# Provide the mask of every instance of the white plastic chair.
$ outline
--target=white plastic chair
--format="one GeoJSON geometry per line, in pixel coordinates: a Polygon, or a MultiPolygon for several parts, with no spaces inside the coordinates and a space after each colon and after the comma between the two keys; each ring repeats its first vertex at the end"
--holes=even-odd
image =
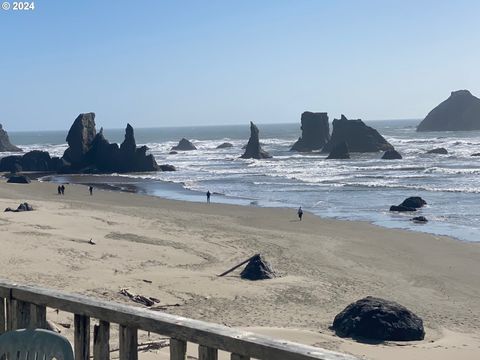
{"type": "Polygon", "coordinates": [[[23,329],[9,332],[0,336],[0,359],[4,359],[7,354],[9,360],[15,360],[19,359],[26,360],[49,360],[53,359],[62,360],[74,360],[74,357],[71,345],[66,338],[54,332],[41,329],[23,329]]]}

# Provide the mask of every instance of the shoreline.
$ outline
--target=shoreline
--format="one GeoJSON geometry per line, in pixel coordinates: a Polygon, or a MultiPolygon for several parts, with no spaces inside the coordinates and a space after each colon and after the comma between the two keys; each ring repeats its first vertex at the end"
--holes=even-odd
{"type": "Polygon", "coordinates": [[[0,206],[15,206],[24,201],[31,203],[36,211],[25,213],[4,213],[0,219],[0,262],[16,265],[3,268],[2,277],[18,282],[80,293],[117,302],[128,301],[117,292],[124,286],[134,292],[160,299],[162,304],[180,303],[178,307],[169,308],[166,312],[237,327],[254,327],[269,334],[373,359],[430,358],[441,348],[448,348],[435,359],[448,358],[460,350],[467,355],[456,358],[474,360],[480,345],[480,281],[477,275],[480,271],[480,249],[475,243],[463,242],[446,237],[382,228],[368,223],[320,218],[309,214],[300,223],[291,209],[186,202],[118,191],[95,191],[92,197],[83,185],[67,185],[65,196],[56,195],[56,184],[33,182],[27,185],[0,183],[0,206]],[[391,299],[409,308],[423,318],[427,333],[425,341],[413,343],[370,345],[336,337],[329,329],[335,315],[351,302],[368,295],[391,299]],[[216,275],[257,252],[262,253],[282,277],[276,279],[256,282],[241,280],[237,271],[222,278],[216,275]],[[95,247],[87,243],[91,237],[96,241],[95,247]]]}
{"type": "MultiPolygon", "coordinates": [[[[189,202],[202,203],[206,200],[204,193],[196,190],[186,188],[183,183],[170,182],[157,179],[139,178],[119,175],[107,174],[47,174],[49,175],[39,177],[37,181],[56,183],[68,183],[88,186],[92,185],[105,190],[124,192],[129,192],[170,200],[185,201],[189,202]]],[[[307,212],[314,216],[324,219],[332,219],[342,221],[346,221],[363,222],[383,228],[388,229],[396,229],[408,231],[415,233],[429,234],[435,236],[446,236],[462,242],[480,242],[476,238],[472,231],[465,230],[467,239],[454,234],[436,232],[428,229],[428,224],[415,224],[405,220],[403,226],[393,220],[389,221],[385,221],[370,219],[366,220],[350,219],[344,216],[324,216],[310,209],[306,209],[307,212]]],[[[219,193],[213,193],[212,201],[213,203],[266,208],[283,208],[295,212],[296,208],[287,204],[273,201],[269,202],[253,199],[242,198],[219,193]]],[[[410,217],[419,216],[416,212],[412,213],[407,213],[410,217]]],[[[404,213],[396,214],[392,213],[393,216],[397,215],[402,216],[407,214],[404,213]]]]}

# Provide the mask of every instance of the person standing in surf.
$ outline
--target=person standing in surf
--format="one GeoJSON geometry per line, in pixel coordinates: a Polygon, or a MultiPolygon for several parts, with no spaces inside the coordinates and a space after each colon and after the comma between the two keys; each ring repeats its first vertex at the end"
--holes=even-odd
{"type": "Polygon", "coordinates": [[[302,207],[299,207],[298,211],[297,212],[298,218],[299,216],[299,221],[302,221],[303,213],[302,207]]]}

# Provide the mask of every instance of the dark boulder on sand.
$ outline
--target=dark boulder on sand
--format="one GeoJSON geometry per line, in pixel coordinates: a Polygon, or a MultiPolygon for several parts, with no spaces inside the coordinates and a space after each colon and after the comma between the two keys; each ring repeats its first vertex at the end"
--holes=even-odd
{"type": "Polygon", "coordinates": [[[216,149],[220,149],[231,148],[233,147],[233,144],[226,142],[225,142],[221,144],[216,147],[216,149]]]}
{"type": "Polygon", "coordinates": [[[21,175],[12,175],[8,177],[7,183],[25,184],[29,184],[31,181],[27,176],[21,175]]]}
{"type": "Polygon", "coordinates": [[[417,126],[417,131],[459,131],[480,130],[480,99],[474,96],[467,90],[452,91],[450,97],[431,110],[422,122],[417,126]]]}
{"type": "Polygon", "coordinates": [[[240,275],[242,279],[253,280],[260,280],[271,279],[277,277],[276,273],[271,266],[269,262],[264,259],[260,254],[258,254],[250,259],[246,266],[240,275]]]}
{"type": "Polygon", "coordinates": [[[22,152],[23,150],[14,145],[10,143],[9,137],[6,131],[3,128],[1,123],[0,125],[0,152],[22,152]]]}
{"type": "Polygon", "coordinates": [[[172,150],[177,151],[186,151],[197,150],[197,149],[193,144],[192,142],[185,138],[182,138],[176,146],[172,147],[171,151],[172,150]]]}
{"type": "Polygon", "coordinates": [[[290,151],[307,152],[317,150],[321,150],[330,139],[329,122],[327,113],[315,113],[307,111],[301,114],[301,125],[302,135],[292,147],[290,151]]]}
{"type": "Polygon", "coordinates": [[[353,120],[348,120],[343,114],[340,119],[333,120],[333,129],[331,137],[329,141],[322,150],[322,152],[330,152],[334,148],[336,144],[343,142],[347,143],[350,152],[358,152],[362,153],[367,152],[374,152],[392,150],[394,149],[390,143],[373,128],[368,126],[361,119],[353,120]]]}
{"type": "Polygon", "coordinates": [[[394,149],[390,150],[388,150],[383,154],[382,159],[390,160],[401,159],[402,159],[402,157],[400,153],[394,149]]]}
{"type": "Polygon", "coordinates": [[[407,341],[424,340],[425,334],[422,319],[405,307],[395,302],[379,298],[368,296],[349,305],[334,318],[332,328],[338,336],[359,339],[383,341],[407,341]]]}
{"type": "Polygon", "coordinates": [[[256,125],[252,122],[250,122],[250,130],[251,134],[244,153],[241,158],[247,159],[251,158],[258,159],[262,159],[271,158],[272,156],[262,149],[260,145],[259,138],[259,131],[256,125]]]}
{"type": "Polygon", "coordinates": [[[344,142],[337,143],[332,149],[329,155],[328,155],[327,159],[350,159],[349,150],[347,143],[343,141],[344,142]]]}
{"type": "Polygon", "coordinates": [[[427,154],[440,154],[444,155],[448,154],[448,151],[444,148],[437,148],[427,151],[427,154]]]}

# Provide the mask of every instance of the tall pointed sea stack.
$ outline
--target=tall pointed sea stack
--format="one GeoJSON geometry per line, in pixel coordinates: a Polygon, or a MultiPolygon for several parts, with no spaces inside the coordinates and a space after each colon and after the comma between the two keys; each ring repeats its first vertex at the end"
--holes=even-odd
{"type": "Polygon", "coordinates": [[[480,99],[474,96],[467,90],[458,90],[451,93],[450,97],[431,110],[422,122],[417,126],[417,131],[457,131],[480,130],[480,99]]]}
{"type": "Polygon", "coordinates": [[[250,129],[251,133],[250,138],[246,147],[245,153],[240,157],[246,159],[250,158],[259,159],[272,158],[269,154],[261,148],[259,140],[259,131],[256,125],[252,122],[250,122],[250,129]]]}
{"type": "Polygon", "coordinates": [[[22,152],[22,149],[19,148],[11,143],[8,136],[7,132],[3,129],[2,125],[0,123],[0,152],[22,152]]]}
{"type": "Polygon", "coordinates": [[[328,117],[327,113],[315,113],[307,111],[301,114],[301,125],[302,135],[294,145],[292,146],[291,151],[306,152],[317,150],[321,150],[325,144],[329,141],[330,137],[328,117]]]}
{"type": "Polygon", "coordinates": [[[74,167],[81,167],[84,165],[85,157],[96,134],[95,121],[95,113],[91,112],[89,113],[82,113],[76,118],[69,131],[66,140],[69,146],[64,153],[63,158],[74,167]]]}
{"type": "Polygon", "coordinates": [[[341,119],[335,119],[332,124],[333,128],[332,135],[329,141],[322,150],[322,152],[331,152],[336,145],[342,142],[346,143],[350,152],[374,152],[392,150],[395,148],[373,128],[368,126],[361,120],[349,120],[343,115],[341,115],[341,119]]]}

